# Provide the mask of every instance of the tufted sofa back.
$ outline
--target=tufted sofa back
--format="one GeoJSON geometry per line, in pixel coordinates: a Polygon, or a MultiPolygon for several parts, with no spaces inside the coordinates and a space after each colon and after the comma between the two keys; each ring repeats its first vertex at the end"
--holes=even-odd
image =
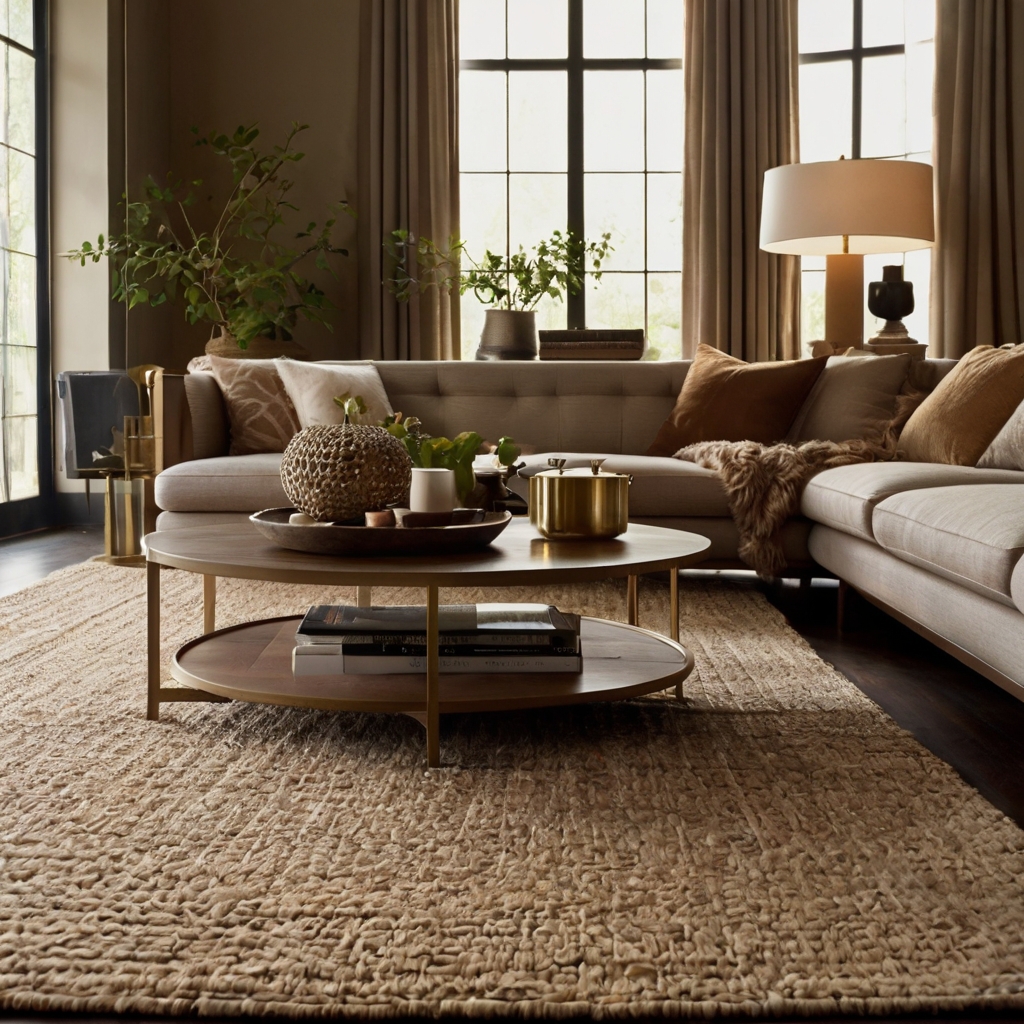
{"type": "MultiPolygon", "coordinates": [[[[509,434],[519,443],[548,451],[585,451],[632,455],[645,453],[674,404],[691,363],[687,360],[658,362],[590,361],[523,361],[491,362],[381,361],[376,364],[393,409],[409,416],[418,416],[429,434],[452,437],[464,430],[475,430],[490,442],[509,434]]],[[[195,373],[184,378],[194,440],[194,459],[226,454],[228,449],[227,420],[220,391],[211,373],[195,373]]],[[[911,383],[928,392],[955,363],[951,360],[921,360],[912,364],[911,383]]]]}
{"type": "Polygon", "coordinates": [[[475,430],[490,442],[509,434],[519,443],[549,450],[592,451],[627,454],[644,454],[673,406],[691,362],[466,362],[377,362],[377,367],[394,410],[419,417],[430,434],[452,437],[463,430],[475,430]]]}

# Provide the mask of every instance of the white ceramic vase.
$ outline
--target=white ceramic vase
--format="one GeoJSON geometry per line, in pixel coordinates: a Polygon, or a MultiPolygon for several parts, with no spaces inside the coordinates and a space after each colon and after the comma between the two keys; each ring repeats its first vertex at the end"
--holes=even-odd
{"type": "Polygon", "coordinates": [[[449,512],[458,506],[458,498],[453,470],[441,468],[425,468],[413,467],[409,503],[410,510],[414,512],[449,512]]]}

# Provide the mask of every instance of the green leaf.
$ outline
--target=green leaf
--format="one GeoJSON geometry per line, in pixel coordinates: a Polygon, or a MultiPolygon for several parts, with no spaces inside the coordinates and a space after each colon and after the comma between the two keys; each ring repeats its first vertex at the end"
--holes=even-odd
{"type": "Polygon", "coordinates": [[[140,303],[147,302],[149,301],[149,291],[141,286],[133,291],[129,304],[129,310],[133,308],[140,303]]]}

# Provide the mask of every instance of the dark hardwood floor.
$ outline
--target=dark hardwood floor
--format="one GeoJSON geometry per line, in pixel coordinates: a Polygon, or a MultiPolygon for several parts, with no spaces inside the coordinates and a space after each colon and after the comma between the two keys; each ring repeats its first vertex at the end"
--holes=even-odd
{"type": "Polygon", "coordinates": [[[0,541],[0,596],[14,593],[56,570],[85,560],[104,551],[103,526],[83,526],[40,531],[0,541]]]}
{"type": "MultiPolygon", "coordinates": [[[[1024,828],[1024,704],[850,592],[843,631],[836,629],[837,582],[822,579],[802,588],[793,581],[767,584],[748,573],[721,572],[721,576],[765,593],[824,660],[830,662],[930,750],[949,764],[989,801],[1024,828]]],[[[57,569],[101,553],[104,539],[100,527],[58,529],[0,541],[0,596],[14,592],[57,569]]],[[[0,1021],[40,1024],[93,1024],[156,1021],[154,1017],[0,1011],[0,1021]]],[[[1023,1021],[1024,1017],[1012,1013],[976,1014],[942,1014],[940,1018],[961,1021],[1023,1021]]],[[[933,1014],[897,1018],[902,1022],[937,1019],[933,1014]]]]}

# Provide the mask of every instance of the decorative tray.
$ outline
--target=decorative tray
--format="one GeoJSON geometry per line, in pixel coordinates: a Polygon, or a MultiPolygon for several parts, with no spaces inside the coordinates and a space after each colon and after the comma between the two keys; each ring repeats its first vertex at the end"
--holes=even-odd
{"type": "Polygon", "coordinates": [[[260,533],[279,546],[308,553],[353,556],[395,555],[443,552],[459,552],[487,547],[505,529],[512,517],[509,512],[488,512],[480,514],[480,521],[457,525],[368,527],[364,525],[334,524],[290,524],[289,517],[298,510],[292,508],[277,508],[254,513],[249,518],[260,533]]]}

